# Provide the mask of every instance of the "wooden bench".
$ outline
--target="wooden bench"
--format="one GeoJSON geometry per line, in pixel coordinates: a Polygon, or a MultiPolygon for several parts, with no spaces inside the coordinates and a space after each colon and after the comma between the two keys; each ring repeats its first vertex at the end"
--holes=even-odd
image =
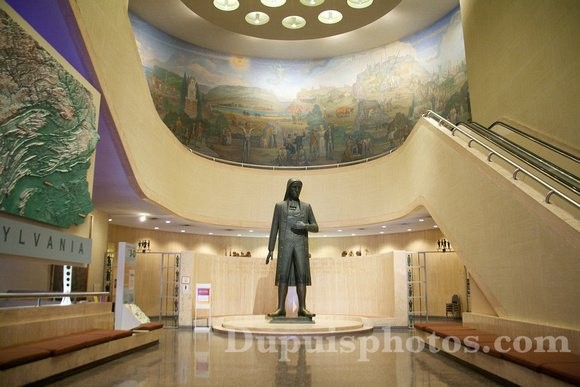
{"type": "Polygon", "coordinates": [[[0,386],[17,386],[37,382],[89,366],[137,349],[153,345],[159,342],[162,324],[154,323],[145,324],[138,330],[114,330],[111,303],[87,303],[64,306],[54,306],[31,308],[0,309],[0,386]]]}
{"type": "MultiPolygon", "coordinates": [[[[480,354],[488,355],[498,359],[522,366],[530,370],[576,385],[580,385],[580,355],[571,352],[545,351],[549,348],[539,348],[533,345],[525,350],[514,348],[512,337],[508,340],[500,335],[456,323],[430,322],[415,323],[416,329],[433,334],[443,339],[450,338],[468,348],[480,354]],[[501,347],[495,346],[501,338],[501,347]]],[[[462,360],[467,361],[465,356],[462,360]]]]}

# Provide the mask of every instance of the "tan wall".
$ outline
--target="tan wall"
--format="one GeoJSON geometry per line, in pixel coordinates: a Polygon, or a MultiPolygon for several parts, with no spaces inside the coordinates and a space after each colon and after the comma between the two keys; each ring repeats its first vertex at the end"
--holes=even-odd
{"type": "MultiPolygon", "coordinates": [[[[273,265],[266,266],[264,262],[267,251],[267,238],[248,238],[205,236],[129,228],[111,225],[109,229],[109,248],[114,252],[118,243],[124,241],[135,244],[140,239],[151,239],[152,251],[177,252],[193,252],[195,256],[211,257],[197,264],[196,270],[207,270],[207,278],[216,278],[221,281],[232,270],[248,270],[243,273],[234,273],[232,278],[224,281],[236,287],[246,284],[252,288],[261,288],[259,292],[248,295],[247,291],[233,292],[237,297],[244,293],[249,298],[243,302],[236,299],[232,306],[226,306],[222,313],[262,313],[275,306],[276,296],[273,277],[268,277],[273,269],[273,265]],[[238,257],[224,257],[223,251],[251,251],[252,258],[238,257]],[[269,279],[265,281],[249,280],[260,273],[269,279]],[[252,303],[253,307],[240,310],[235,308],[248,302],[252,303]],[[215,268],[210,258],[220,261],[219,269],[215,268]],[[234,269],[230,269],[229,265],[233,265],[234,269]]],[[[378,254],[388,254],[395,250],[408,250],[412,247],[416,251],[432,250],[443,234],[437,229],[427,231],[369,236],[332,238],[311,237],[310,242],[313,259],[313,280],[319,285],[311,288],[310,295],[322,294],[315,297],[313,307],[323,306],[320,313],[339,313],[343,307],[338,304],[344,297],[340,292],[325,285],[326,279],[317,279],[317,275],[328,275],[328,270],[332,270],[331,277],[341,278],[348,275],[352,269],[352,265],[361,264],[361,268],[370,268],[363,259],[378,254]],[[341,257],[341,251],[356,251],[360,249],[364,252],[361,257],[341,257]],[[331,269],[327,262],[333,262],[331,269]]],[[[428,253],[429,296],[429,308],[431,315],[441,316],[445,314],[445,303],[450,302],[451,296],[456,293],[460,295],[462,302],[466,301],[464,267],[455,253],[428,253]]],[[[136,279],[136,301],[142,310],[150,316],[157,316],[160,310],[159,297],[160,267],[161,254],[153,252],[146,254],[138,254],[138,275],[136,279]]],[[[368,282],[364,282],[362,287],[370,286],[368,282]]],[[[182,259],[182,264],[186,264],[186,259],[182,259]]]]}
{"type": "MultiPolygon", "coordinates": [[[[310,259],[313,286],[308,288],[307,299],[307,307],[318,314],[360,315],[378,317],[383,317],[393,325],[402,326],[406,325],[406,264],[405,255],[398,252],[391,252],[383,254],[362,257],[332,258],[327,257],[310,259]]],[[[191,275],[193,287],[197,283],[212,283],[212,316],[232,315],[262,315],[275,310],[277,303],[277,292],[274,284],[275,264],[265,265],[262,259],[250,258],[213,256],[195,253],[190,255],[193,260],[192,272],[188,273],[184,271],[182,275],[191,275]]],[[[287,310],[289,314],[296,312],[297,304],[296,294],[291,287],[287,300],[287,310]]],[[[195,306],[195,297],[191,300],[195,306]]]]}
{"type": "Polygon", "coordinates": [[[580,73],[577,68],[580,61],[580,51],[578,44],[580,37],[580,3],[576,0],[558,0],[554,1],[534,0],[460,0],[473,121],[488,125],[501,118],[527,127],[545,139],[578,153],[580,149],[580,136],[577,123],[578,105],[580,98],[580,73]]]}
{"type": "MultiPolygon", "coordinates": [[[[148,229],[140,229],[109,225],[108,246],[109,250],[114,251],[119,242],[127,242],[137,245],[139,240],[147,239],[151,241],[151,251],[170,252],[177,251],[192,251],[197,253],[213,255],[231,255],[230,252],[250,252],[252,257],[263,257],[264,261],[268,252],[267,248],[268,242],[267,238],[254,237],[250,238],[200,235],[185,233],[174,233],[148,229]]],[[[361,249],[362,255],[370,255],[389,252],[396,250],[425,251],[435,251],[437,240],[444,237],[438,228],[432,230],[367,236],[345,237],[321,237],[311,234],[309,241],[310,251],[313,257],[339,257],[343,251],[355,253],[361,249]]]]}

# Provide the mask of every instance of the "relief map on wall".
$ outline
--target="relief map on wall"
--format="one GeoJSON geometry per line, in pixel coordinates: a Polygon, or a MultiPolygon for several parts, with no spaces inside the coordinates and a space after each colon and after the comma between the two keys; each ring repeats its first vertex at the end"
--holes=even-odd
{"type": "Polygon", "coordinates": [[[315,166],[358,161],[393,151],[402,144],[421,115],[428,110],[433,110],[454,122],[470,119],[470,112],[463,38],[459,8],[428,28],[393,44],[354,54],[318,60],[282,60],[234,56],[204,49],[176,39],[157,30],[134,16],[131,20],[154,105],[165,124],[182,143],[196,152],[223,160],[266,166],[315,166]]]}
{"type": "Polygon", "coordinates": [[[82,223],[93,207],[88,190],[87,173],[92,155],[99,137],[97,131],[97,114],[93,94],[52,55],[4,10],[0,10],[0,211],[63,227],[82,223]]]}

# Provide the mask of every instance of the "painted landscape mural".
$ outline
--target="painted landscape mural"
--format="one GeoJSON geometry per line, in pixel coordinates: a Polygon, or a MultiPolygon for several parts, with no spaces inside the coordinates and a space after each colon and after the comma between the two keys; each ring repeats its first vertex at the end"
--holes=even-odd
{"type": "Polygon", "coordinates": [[[319,166],[358,161],[392,152],[402,144],[421,115],[428,110],[433,110],[454,122],[471,118],[463,39],[459,8],[429,28],[392,44],[356,54],[313,60],[282,60],[233,56],[197,47],[166,35],[133,16],[131,20],[154,104],[161,118],[179,140],[194,151],[222,160],[265,166],[319,166]]]}

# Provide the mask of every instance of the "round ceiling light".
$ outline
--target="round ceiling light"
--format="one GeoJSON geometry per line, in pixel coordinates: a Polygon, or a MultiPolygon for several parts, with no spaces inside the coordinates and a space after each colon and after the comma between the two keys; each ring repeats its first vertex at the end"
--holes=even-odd
{"type": "Polygon", "coordinates": [[[315,6],[321,5],[326,0],[300,0],[300,1],[303,5],[310,6],[314,7],[315,6]]]}
{"type": "Polygon", "coordinates": [[[282,25],[287,28],[290,29],[299,29],[305,26],[306,25],[306,21],[303,17],[299,16],[287,16],[289,17],[285,17],[282,21],[282,25]]]}
{"type": "Polygon", "coordinates": [[[342,13],[336,10],[327,10],[322,12],[318,15],[318,19],[321,23],[328,24],[335,24],[341,21],[343,17],[342,13]]]}
{"type": "Polygon", "coordinates": [[[279,7],[285,4],[286,2],[286,0],[260,0],[262,4],[268,7],[279,7]]]}
{"type": "Polygon", "coordinates": [[[259,25],[263,25],[269,22],[270,18],[269,17],[266,13],[258,11],[254,11],[256,12],[251,12],[246,15],[245,18],[246,22],[252,25],[258,26],[259,25]]]}
{"type": "Polygon", "coordinates": [[[373,2],[373,0],[347,0],[347,3],[351,8],[360,9],[366,8],[370,6],[373,2]]]}
{"type": "Polygon", "coordinates": [[[213,0],[213,5],[218,9],[224,11],[231,11],[236,10],[239,6],[239,1],[237,0],[213,0]]]}

